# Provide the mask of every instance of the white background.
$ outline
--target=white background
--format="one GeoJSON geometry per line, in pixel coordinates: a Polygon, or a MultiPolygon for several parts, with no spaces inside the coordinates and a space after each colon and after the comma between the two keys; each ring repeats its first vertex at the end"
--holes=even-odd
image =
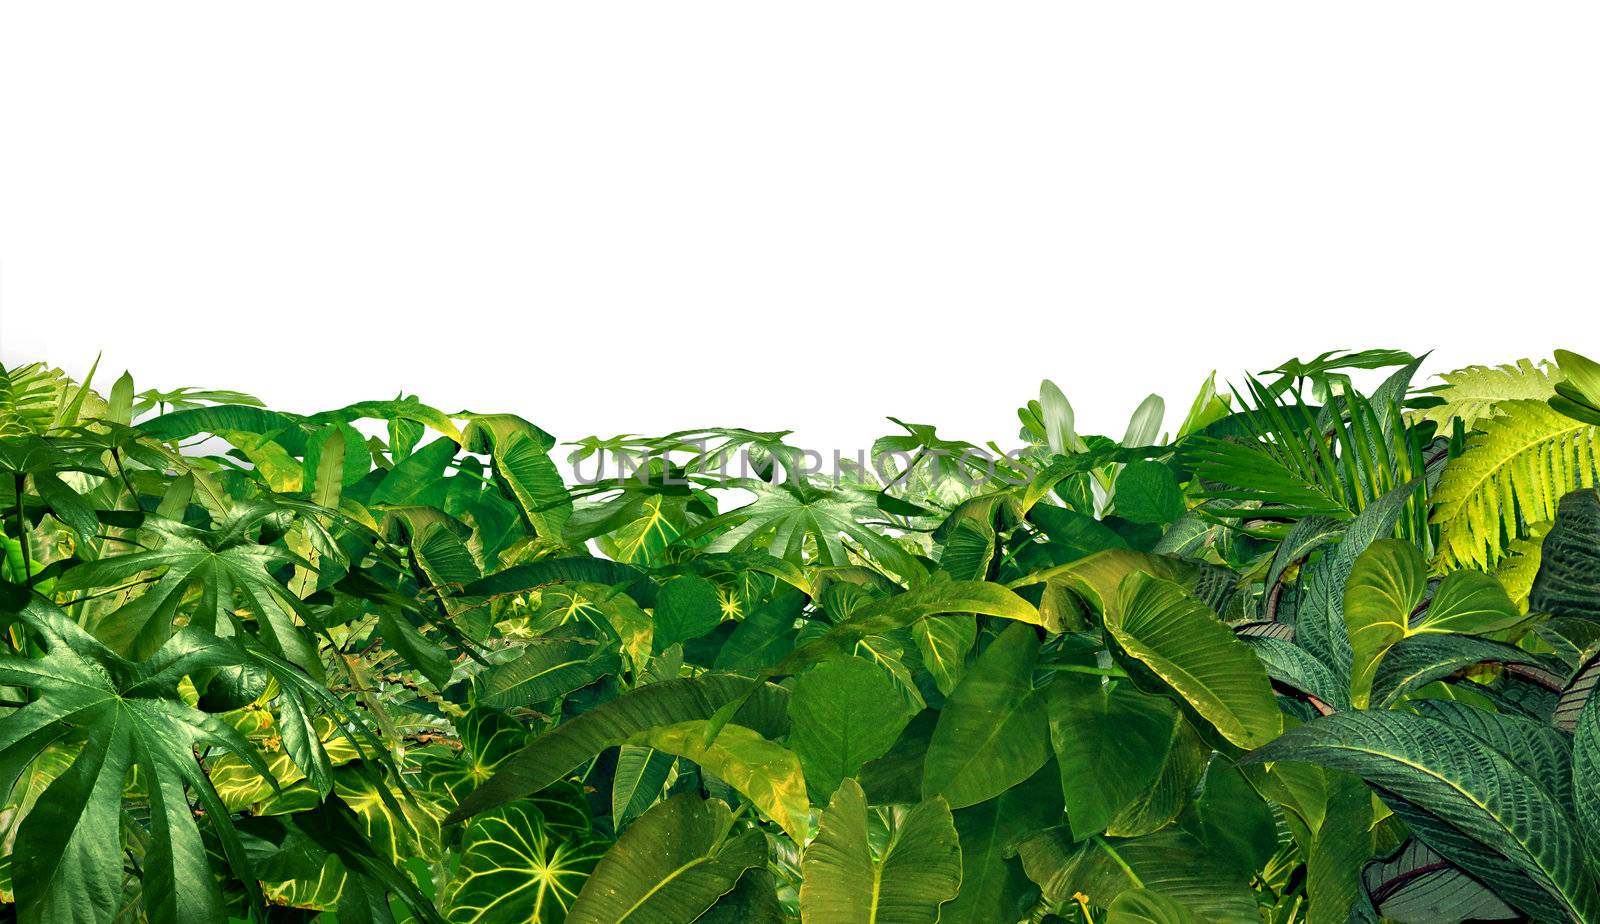
{"type": "Polygon", "coordinates": [[[0,21],[0,360],[47,359],[79,374],[102,349],[110,378],[130,367],[141,386],[238,387],[289,410],[314,410],[407,390],[447,409],[516,410],[565,438],[716,423],[797,430],[810,446],[865,446],[889,414],[938,423],[948,436],[1009,440],[1016,407],[1050,376],[1072,397],[1085,429],[1115,434],[1147,391],[1164,393],[1174,425],[1207,371],[1235,374],[1335,347],[1437,348],[1432,369],[1545,355],[1557,345],[1600,353],[1600,53],[1600,8],[1591,3],[778,4],[741,3],[431,4],[7,4],[0,21]]]}

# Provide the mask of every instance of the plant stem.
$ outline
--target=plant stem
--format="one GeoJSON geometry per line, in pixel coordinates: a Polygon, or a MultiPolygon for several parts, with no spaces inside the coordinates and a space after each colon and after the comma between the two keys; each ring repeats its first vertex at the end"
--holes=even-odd
{"type": "Polygon", "coordinates": [[[14,476],[17,528],[23,562],[23,584],[30,589],[33,585],[33,574],[30,544],[30,534],[27,526],[24,493],[26,476],[19,473],[14,476]]]}

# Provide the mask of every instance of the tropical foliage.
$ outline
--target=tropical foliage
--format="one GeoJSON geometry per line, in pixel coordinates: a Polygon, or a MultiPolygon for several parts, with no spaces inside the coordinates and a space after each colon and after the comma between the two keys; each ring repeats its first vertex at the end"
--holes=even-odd
{"type": "Polygon", "coordinates": [[[1419,357],[1377,349],[1292,360],[1226,388],[1210,376],[1173,433],[1159,397],[1139,405],[1121,439],[1079,433],[1068,397],[1047,381],[1006,441],[974,445],[901,421],[863,458],[826,472],[785,433],[719,428],[566,443],[512,414],[446,413],[406,396],[306,415],[273,410],[238,392],[137,390],[128,374],[102,390],[42,364],[0,370],[0,899],[20,922],[387,921],[580,924],[1008,922],[1600,922],[1600,452],[1600,365],[1561,350],[1552,363],[1475,366],[1418,383],[1419,357]]]}

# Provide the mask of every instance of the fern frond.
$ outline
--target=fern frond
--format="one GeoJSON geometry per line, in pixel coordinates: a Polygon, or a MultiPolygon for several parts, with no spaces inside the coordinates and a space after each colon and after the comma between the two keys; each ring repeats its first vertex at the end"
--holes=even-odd
{"type": "Polygon", "coordinates": [[[62,370],[48,367],[44,363],[35,362],[9,370],[0,365],[0,436],[14,436],[43,433],[52,427],[67,390],[71,383],[62,370]]]}
{"type": "Polygon", "coordinates": [[[1596,449],[1600,442],[1600,427],[1567,418],[1541,401],[1524,399],[1500,403],[1497,408],[1505,415],[1481,420],[1481,432],[1469,438],[1466,452],[1446,465],[1434,494],[1434,522],[1440,526],[1439,564],[1447,568],[1493,568],[1514,540],[1530,535],[1529,525],[1554,518],[1559,500],[1567,492],[1596,484],[1596,449]]]}
{"type": "Polygon", "coordinates": [[[1471,430],[1480,420],[1501,415],[1497,407],[1505,402],[1526,399],[1543,401],[1555,394],[1553,377],[1559,377],[1559,373],[1545,360],[1535,364],[1526,359],[1520,359],[1516,363],[1493,366],[1476,365],[1440,374],[1441,384],[1423,391],[1445,402],[1436,406],[1412,411],[1410,415],[1414,421],[1431,420],[1438,424],[1440,433],[1448,433],[1453,420],[1460,419],[1466,429],[1471,430]]]}
{"type": "Polygon", "coordinates": [[[1527,525],[1528,536],[1510,541],[1505,554],[1496,565],[1493,575],[1502,585],[1513,602],[1522,612],[1526,612],[1530,593],[1542,560],[1542,547],[1544,538],[1553,525],[1549,520],[1527,525]]]}

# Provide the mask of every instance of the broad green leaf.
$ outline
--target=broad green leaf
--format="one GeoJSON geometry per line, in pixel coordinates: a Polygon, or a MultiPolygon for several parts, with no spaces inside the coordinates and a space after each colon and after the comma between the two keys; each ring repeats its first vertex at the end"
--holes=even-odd
{"type": "Polygon", "coordinates": [[[1117,476],[1115,483],[1115,515],[1137,523],[1166,525],[1178,519],[1186,510],[1182,492],[1169,466],[1159,462],[1144,460],[1129,463],[1117,476]]]}
{"type": "Polygon", "coordinates": [[[1023,920],[1040,894],[1015,858],[1016,845],[1030,835],[1058,824],[1061,818],[1060,773],[1049,763],[1031,778],[988,801],[953,812],[954,822],[960,841],[962,868],[960,891],[955,899],[941,907],[940,920],[949,924],[1023,920]]]}
{"type": "Polygon", "coordinates": [[[612,822],[616,831],[625,830],[629,823],[651,807],[661,796],[675,762],[672,756],[644,746],[623,745],[619,750],[612,786],[612,822]]]}
{"type": "Polygon", "coordinates": [[[1259,913],[1245,874],[1230,868],[1225,861],[1193,836],[1173,826],[1150,835],[1131,838],[1090,837],[1076,842],[1065,828],[1049,829],[1022,842],[1017,849],[1029,877],[1040,886],[1046,901],[1066,905],[1081,893],[1093,906],[1110,907],[1122,894],[1143,889],[1158,892],[1204,918],[1215,921],[1256,921],[1259,913]]]}
{"type": "Polygon", "coordinates": [[[1572,749],[1572,788],[1575,800],[1576,820],[1586,848],[1591,870],[1600,871],[1600,697],[1590,697],[1581,714],[1574,735],[1572,749]]]}
{"type": "Polygon", "coordinates": [[[983,652],[947,700],[928,749],[923,776],[923,798],[941,797],[955,809],[983,802],[1030,777],[1050,758],[1048,719],[1043,695],[1032,687],[1032,671],[1040,649],[1036,630],[1027,624],[1011,624],[983,652]]]}
{"type": "Polygon", "coordinates": [[[787,918],[779,901],[775,879],[767,869],[751,868],[744,873],[731,891],[725,894],[707,911],[695,920],[695,924],[786,924],[787,918]]]}
{"type": "Polygon", "coordinates": [[[1274,738],[1283,725],[1266,672],[1251,650],[1217,619],[1208,607],[1176,584],[1136,572],[1125,579],[1118,592],[1116,605],[1107,611],[1104,625],[1122,652],[1148,672],[1229,742],[1243,748],[1256,747],[1274,738]]]}
{"type": "Polygon", "coordinates": [[[1126,682],[1107,684],[1098,676],[1061,673],[1048,689],[1049,730],[1056,756],[1068,822],[1073,831],[1083,836],[1101,832],[1130,804],[1154,785],[1173,741],[1174,727],[1181,719],[1176,708],[1166,698],[1144,694],[1126,682]]]}
{"type": "Polygon", "coordinates": [[[1528,603],[1530,610],[1558,616],[1574,616],[1593,620],[1600,617],[1600,535],[1600,494],[1593,489],[1584,489],[1568,493],[1560,499],[1553,525],[1541,544],[1539,570],[1530,591],[1528,603]]]}
{"type": "Polygon", "coordinates": [[[654,613],[653,648],[657,654],[673,645],[699,638],[715,629],[725,618],[715,584],[694,574],[666,580],[658,593],[654,613]]]}
{"type": "MultiPolygon", "coordinates": [[[[1572,821],[1541,785],[1511,760],[1475,736],[1439,720],[1395,712],[1349,712],[1328,716],[1284,733],[1279,739],[1247,756],[1251,762],[1305,761],[1357,774],[1370,784],[1409,802],[1510,862],[1581,922],[1600,920],[1600,893],[1584,864],[1572,821]]],[[[1526,905],[1526,895],[1503,894],[1513,904],[1526,905]]],[[[1461,861],[1443,845],[1435,844],[1450,859],[1461,861]]]]}
{"type": "Polygon", "coordinates": [[[826,803],[843,779],[856,776],[865,762],[884,756],[913,716],[893,681],[882,669],[858,657],[831,658],[797,676],[788,706],[792,726],[787,746],[800,758],[809,790],[816,802],[826,803]]]}
{"type": "Polygon", "coordinates": [[[453,924],[540,924],[563,921],[607,845],[584,832],[564,831],[548,822],[534,802],[518,801],[474,817],[463,832],[458,869],[453,876],[444,903],[445,919],[453,924]]]}
{"type": "Polygon", "coordinates": [[[662,802],[641,816],[600,859],[567,916],[567,924],[682,924],[695,919],[736,886],[745,871],[766,864],[767,842],[759,830],[737,827],[726,805],[685,792],[662,802]]]}
{"type": "Polygon", "coordinates": [[[1478,921],[1509,920],[1519,916],[1486,886],[1471,877],[1420,841],[1412,837],[1388,857],[1376,859],[1366,865],[1362,874],[1364,885],[1376,912],[1384,918],[1416,924],[1457,924],[1462,920],[1478,921]]]}
{"type": "Polygon", "coordinates": [[[1381,658],[1372,681],[1371,702],[1373,708],[1388,708],[1412,691],[1476,664],[1522,665],[1544,672],[1544,662],[1531,653],[1507,644],[1464,634],[1430,632],[1407,636],[1394,644],[1381,658]]]}
{"type": "Polygon", "coordinates": [[[1356,560],[1344,593],[1344,612],[1353,653],[1352,701],[1358,708],[1367,705],[1378,664],[1386,651],[1402,638],[1421,633],[1481,634],[1507,628],[1525,619],[1496,580],[1478,572],[1463,571],[1451,573],[1441,582],[1419,617],[1426,587],[1425,561],[1415,546],[1397,539],[1376,541],[1356,560]]]}
{"type": "Polygon", "coordinates": [[[711,742],[707,743],[708,721],[696,720],[652,729],[634,736],[629,743],[644,746],[691,761],[706,770],[750,800],[763,815],[776,823],[798,844],[803,843],[807,833],[809,808],[803,771],[797,755],[747,728],[733,724],[723,727],[711,742]]]}
{"type": "Polygon", "coordinates": [[[838,788],[822,817],[817,837],[805,848],[800,903],[802,921],[820,924],[922,924],[939,918],[939,906],[957,895],[962,875],[961,848],[950,810],[940,797],[909,807],[894,806],[875,814],[869,810],[864,792],[854,780],[847,780],[838,788]],[[875,820],[883,830],[875,835],[875,820]]]}
{"type": "Polygon", "coordinates": [[[451,659],[438,644],[422,635],[403,614],[384,612],[379,614],[379,631],[386,643],[403,656],[410,665],[415,668],[436,687],[442,689],[448,684],[452,671],[451,659]]]}
{"type": "Polygon", "coordinates": [[[963,614],[930,617],[912,624],[912,635],[925,668],[929,671],[941,693],[948,696],[959,682],[965,671],[967,657],[977,638],[977,623],[976,618],[963,614]]]}

